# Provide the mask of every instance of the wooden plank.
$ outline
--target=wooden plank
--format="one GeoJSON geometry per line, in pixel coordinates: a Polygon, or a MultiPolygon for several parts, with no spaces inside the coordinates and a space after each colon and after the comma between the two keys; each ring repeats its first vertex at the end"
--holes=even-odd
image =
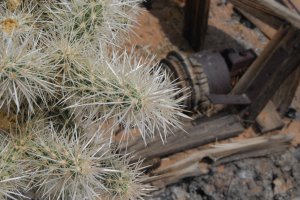
{"type": "Polygon", "coordinates": [[[260,71],[262,67],[266,61],[266,57],[267,57],[272,54],[273,54],[276,49],[276,47],[287,33],[289,28],[289,26],[284,26],[279,29],[271,41],[270,41],[261,54],[252,64],[238,82],[235,86],[231,92],[231,93],[236,94],[241,94],[245,93],[245,92],[254,79],[260,71]]]}
{"type": "Polygon", "coordinates": [[[298,66],[298,67],[294,73],[290,74],[290,75],[285,81],[272,98],[272,102],[274,103],[276,109],[282,117],[285,114],[292,102],[300,82],[300,66],[298,66]]]}
{"type": "Polygon", "coordinates": [[[290,1],[293,5],[297,11],[298,14],[300,11],[300,1],[298,0],[290,0],[290,1]]]}
{"type": "Polygon", "coordinates": [[[235,7],[240,9],[254,16],[270,26],[276,29],[280,27],[285,21],[278,17],[271,9],[267,8],[260,3],[259,2],[245,1],[247,0],[242,1],[238,0],[230,0],[230,1],[235,7]]]}
{"type": "Polygon", "coordinates": [[[202,150],[199,150],[192,153],[185,157],[182,157],[173,161],[167,163],[161,167],[151,172],[152,177],[145,179],[144,183],[150,183],[160,188],[164,187],[177,182],[184,178],[190,177],[197,176],[209,173],[209,169],[219,164],[230,162],[241,159],[252,157],[256,157],[263,156],[276,152],[282,151],[289,147],[291,140],[292,142],[293,136],[291,135],[275,135],[267,137],[259,137],[247,139],[242,141],[224,144],[217,145],[213,147],[202,150]],[[210,158],[212,162],[210,165],[203,160],[206,158],[210,158]]]}
{"type": "Polygon", "coordinates": [[[250,99],[244,94],[240,95],[230,95],[212,94],[208,94],[206,95],[212,104],[216,104],[233,105],[247,105],[251,103],[250,99]]]}
{"type": "Polygon", "coordinates": [[[258,127],[262,133],[263,133],[275,130],[280,129],[284,126],[284,123],[276,109],[276,108],[272,101],[269,101],[268,103],[262,111],[258,116],[256,120],[258,127]]]}
{"type": "Polygon", "coordinates": [[[295,13],[290,11],[290,9],[289,9],[277,2],[273,0],[252,0],[255,2],[259,2],[267,8],[272,9],[272,10],[276,15],[282,19],[286,20],[288,22],[292,25],[299,29],[300,29],[300,15],[299,15],[295,13]]]}
{"type": "Polygon", "coordinates": [[[180,159],[175,159],[174,163],[171,162],[169,165],[163,166],[154,171],[155,174],[158,175],[185,168],[188,165],[197,162],[199,162],[205,158],[210,158],[212,162],[215,162],[229,156],[253,151],[261,149],[267,149],[271,147],[279,148],[279,144],[285,147],[286,145],[290,143],[293,138],[293,135],[274,135],[272,136],[263,136],[245,139],[237,142],[233,142],[229,143],[216,145],[212,147],[203,150],[199,150],[189,154],[189,156],[183,157],[178,158],[180,159]]]}
{"type": "Polygon", "coordinates": [[[250,13],[264,21],[265,21],[270,25],[274,27],[278,26],[278,23],[283,22],[287,22],[296,27],[300,29],[300,15],[290,11],[289,9],[277,2],[273,0],[230,0],[234,5],[250,13]]]}
{"type": "Polygon", "coordinates": [[[243,10],[239,8],[236,9],[245,17],[254,24],[257,28],[261,30],[261,31],[268,39],[272,39],[275,35],[277,31],[278,30],[276,30],[270,26],[254,16],[243,10]]]}
{"type": "Polygon", "coordinates": [[[294,27],[290,27],[287,32],[279,43],[275,47],[274,51],[270,54],[264,57],[265,62],[261,66],[259,73],[255,76],[248,87],[246,92],[245,92],[252,102],[242,113],[242,117],[246,120],[250,122],[255,120],[258,115],[274,95],[279,88],[287,78],[300,64],[300,30],[294,27]]]}
{"type": "Polygon", "coordinates": [[[298,14],[300,14],[300,4],[299,0],[281,0],[284,5],[294,12],[298,14]]]}
{"type": "Polygon", "coordinates": [[[185,8],[184,23],[183,34],[187,39],[189,42],[191,46],[195,51],[199,51],[204,42],[208,24],[208,20],[210,4],[210,0],[187,0],[186,3],[185,8]]]}
{"type": "Polygon", "coordinates": [[[239,120],[235,115],[222,115],[211,118],[208,118],[195,126],[191,127],[185,131],[180,131],[171,136],[167,138],[167,142],[164,144],[158,139],[149,144],[148,143],[148,147],[142,146],[134,146],[128,150],[136,153],[136,159],[142,158],[143,159],[149,159],[157,157],[162,157],[182,151],[193,148],[198,147],[202,145],[216,141],[225,139],[239,135],[244,129],[239,120]]]}

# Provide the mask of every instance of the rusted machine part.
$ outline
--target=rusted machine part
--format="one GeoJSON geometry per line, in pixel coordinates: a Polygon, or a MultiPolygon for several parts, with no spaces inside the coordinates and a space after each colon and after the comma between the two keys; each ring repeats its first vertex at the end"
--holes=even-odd
{"type": "Polygon", "coordinates": [[[225,94],[229,93],[231,89],[230,78],[230,72],[227,65],[225,60],[221,54],[219,52],[215,51],[204,51],[194,54],[192,54],[189,58],[192,64],[192,65],[203,69],[203,71],[206,75],[208,77],[209,93],[214,94],[225,94]]]}
{"type": "MultiPolygon", "coordinates": [[[[189,74],[186,72],[184,67],[182,67],[180,63],[175,60],[167,58],[161,60],[160,65],[166,70],[169,75],[170,81],[173,82],[177,82],[179,87],[182,88],[192,88],[192,84],[191,83],[189,74]]],[[[189,97],[184,100],[183,104],[187,110],[192,110],[192,103],[191,105],[192,93],[189,97]]],[[[186,90],[185,89],[184,94],[180,94],[180,96],[187,95],[191,93],[190,89],[189,91],[186,90]]]]}
{"type": "Polygon", "coordinates": [[[241,77],[247,69],[251,64],[257,57],[256,52],[255,54],[254,50],[250,49],[243,51],[238,52],[237,50],[231,48],[229,49],[222,50],[221,53],[227,64],[230,71],[230,76],[233,78],[237,77],[241,77]]]}
{"type": "Polygon", "coordinates": [[[192,111],[197,111],[201,108],[205,108],[209,106],[209,102],[205,95],[209,93],[208,79],[204,72],[202,67],[192,65],[189,59],[183,55],[172,50],[165,59],[161,60],[162,67],[166,69],[169,73],[171,77],[171,81],[175,81],[179,83],[180,87],[186,87],[191,90],[183,91],[190,96],[183,103],[187,110],[192,111]]]}
{"type": "MultiPolygon", "coordinates": [[[[252,54],[252,50],[245,51],[241,53],[234,50],[229,50],[221,52],[214,51],[202,51],[191,55],[187,57],[180,53],[172,51],[168,54],[166,58],[161,60],[161,65],[170,75],[170,81],[178,82],[179,86],[183,88],[189,87],[191,89],[185,92],[191,94],[183,103],[187,110],[191,111],[195,111],[201,114],[207,114],[207,111],[214,102],[210,100],[218,98],[217,102],[222,102],[219,99],[224,97],[224,95],[229,93],[231,89],[231,77],[235,76],[248,67],[256,57],[255,53],[252,54]],[[216,96],[209,99],[209,94],[220,95],[220,97],[216,96]]],[[[230,99],[225,99],[225,102],[233,101],[233,103],[248,102],[243,99],[240,100],[238,96],[230,99]]]]}
{"type": "Polygon", "coordinates": [[[173,60],[177,60],[184,69],[187,77],[188,77],[188,81],[190,86],[191,91],[189,100],[190,110],[203,112],[210,104],[208,100],[205,95],[209,93],[209,89],[208,78],[204,72],[202,67],[198,65],[193,65],[190,60],[190,59],[185,56],[174,51],[171,51],[167,56],[167,58],[173,60]]]}

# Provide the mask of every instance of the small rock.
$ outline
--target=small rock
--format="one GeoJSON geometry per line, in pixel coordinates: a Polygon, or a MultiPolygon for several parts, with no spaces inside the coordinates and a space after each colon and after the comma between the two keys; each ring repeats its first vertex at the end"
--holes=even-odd
{"type": "Polygon", "coordinates": [[[171,191],[174,193],[174,198],[172,199],[177,200],[188,200],[189,198],[189,196],[187,192],[181,187],[175,186],[177,187],[172,187],[171,191]]]}
{"type": "Polygon", "coordinates": [[[295,150],[294,155],[294,156],[299,162],[300,160],[300,147],[299,147],[295,150]]]}
{"type": "Polygon", "coordinates": [[[296,117],[297,110],[293,108],[289,108],[285,114],[285,116],[291,119],[295,119],[296,117]]]}
{"type": "Polygon", "coordinates": [[[277,178],[273,181],[274,187],[274,194],[286,194],[288,190],[292,188],[293,187],[291,183],[289,182],[287,182],[281,178],[277,178]]]}

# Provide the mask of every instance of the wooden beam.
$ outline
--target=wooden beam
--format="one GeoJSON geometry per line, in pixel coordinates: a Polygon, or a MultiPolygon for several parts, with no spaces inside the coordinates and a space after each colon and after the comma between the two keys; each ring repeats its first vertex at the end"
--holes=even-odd
{"type": "MultiPolygon", "coordinates": [[[[291,12],[291,10],[284,6],[274,0],[247,0],[250,1],[258,2],[265,6],[265,8],[269,8],[270,9],[280,18],[287,21],[288,22],[292,25],[299,29],[300,29],[300,15],[297,14],[293,12],[291,12]]],[[[246,1],[244,0],[239,0],[242,1],[246,1]]]]}
{"type": "Polygon", "coordinates": [[[256,75],[250,79],[250,83],[248,84],[245,92],[252,102],[242,113],[242,117],[246,120],[250,122],[255,120],[258,115],[274,95],[279,88],[288,77],[300,64],[300,30],[296,28],[289,26],[282,38],[279,40],[277,40],[277,44],[274,46],[273,50],[267,49],[270,53],[263,53],[260,57],[261,62],[257,71],[256,75]]]}
{"type": "Polygon", "coordinates": [[[186,132],[180,131],[172,135],[167,138],[167,141],[164,145],[159,138],[155,140],[146,147],[143,144],[139,145],[135,145],[128,149],[129,152],[136,152],[136,159],[142,158],[143,159],[149,159],[157,157],[162,157],[179,152],[193,148],[212,142],[225,139],[239,135],[244,129],[239,120],[235,115],[220,115],[214,117],[203,120],[196,125],[187,129],[186,132]]]}
{"type": "Polygon", "coordinates": [[[263,136],[246,139],[237,142],[233,142],[229,143],[216,145],[212,147],[203,150],[199,150],[189,154],[189,156],[180,158],[175,160],[175,162],[169,165],[161,167],[153,172],[158,175],[185,168],[187,165],[192,164],[196,162],[199,162],[205,158],[209,157],[213,162],[215,162],[222,159],[222,158],[241,153],[258,150],[260,149],[277,148],[280,146],[284,147],[292,141],[293,137],[292,135],[278,135],[274,136],[263,136]]]}
{"type": "Polygon", "coordinates": [[[282,151],[289,147],[291,140],[292,142],[293,136],[291,135],[275,135],[267,137],[260,137],[252,138],[236,142],[224,144],[217,145],[213,147],[201,150],[199,150],[189,154],[185,157],[181,157],[178,159],[174,159],[174,161],[169,161],[163,165],[159,168],[151,172],[152,177],[150,177],[143,182],[147,183],[151,183],[157,187],[161,188],[166,186],[177,182],[184,178],[196,176],[209,173],[209,169],[219,164],[221,164],[251,157],[255,157],[264,156],[276,152],[282,151]],[[206,158],[210,158],[212,162],[210,164],[204,161],[206,158]]]}
{"type": "Polygon", "coordinates": [[[297,0],[282,0],[282,3],[287,7],[294,12],[298,14],[300,14],[300,3],[296,4],[295,4],[297,0]]]}
{"type": "Polygon", "coordinates": [[[299,10],[300,13],[300,1],[298,0],[289,0],[295,7],[298,11],[299,10]]]}
{"type": "Polygon", "coordinates": [[[284,115],[288,109],[292,102],[295,96],[295,94],[300,82],[300,66],[298,66],[298,68],[291,74],[288,77],[275,94],[272,98],[272,102],[273,102],[277,110],[281,116],[285,116],[284,115]]]}
{"type": "Polygon", "coordinates": [[[230,0],[230,1],[235,7],[244,11],[259,19],[267,24],[272,27],[276,29],[280,27],[285,21],[277,16],[272,10],[272,9],[267,8],[259,2],[253,2],[253,0],[230,0]]]}
{"type": "Polygon", "coordinates": [[[230,0],[235,6],[244,10],[250,13],[256,17],[264,21],[273,27],[278,27],[284,23],[284,22],[288,22],[289,23],[295,27],[300,29],[300,15],[297,14],[293,12],[289,9],[277,2],[273,0],[230,0]]]}
{"type": "Polygon", "coordinates": [[[196,51],[199,51],[202,46],[203,45],[207,29],[209,12],[210,4],[210,0],[187,0],[186,3],[185,7],[184,22],[183,34],[186,38],[190,44],[192,48],[196,51]]]}
{"type": "Polygon", "coordinates": [[[268,39],[272,39],[275,35],[277,31],[278,30],[276,30],[270,26],[254,16],[243,10],[239,8],[236,8],[240,13],[255,25],[268,39]]]}
{"type": "Polygon", "coordinates": [[[256,77],[259,72],[266,61],[266,57],[271,54],[273,54],[277,46],[287,33],[289,28],[289,26],[284,26],[279,29],[273,38],[264,49],[260,56],[255,60],[238,82],[233,89],[231,93],[236,94],[241,94],[245,93],[247,89],[252,82],[254,77],[256,77]]]}

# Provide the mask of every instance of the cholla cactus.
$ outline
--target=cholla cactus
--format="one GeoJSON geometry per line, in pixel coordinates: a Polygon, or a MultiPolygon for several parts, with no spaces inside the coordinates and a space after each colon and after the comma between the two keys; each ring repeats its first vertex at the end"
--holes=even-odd
{"type": "Polygon", "coordinates": [[[63,0],[56,3],[49,3],[44,6],[47,11],[49,19],[51,18],[58,28],[66,29],[72,29],[73,34],[75,34],[78,39],[83,38],[88,41],[98,42],[99,38],[102,42],[107,42],[115,45],[117,43],[111,43],[116,40],[119,32],[124,32],[136,21],[135,17],[140,10],[138,5],[142,0],[90,0],[92,1],[84,0],[63,0]]]}
{"type": "Polygon", "coordinates": [[[13,11],[17,9],[21,4],[21,0],[8,0],[7,3],[7,8],[11,11],[13,11]]]}
{"type": "MultiPolygon", "coordinates": [[[[125,53],[121,55],[113,55],[111,61],[96,65],[97,68],[103,71],[95,70],[88,80],[95,80],[89,85],[81,84],[78,88],[85,87],[83,97],[70,107],[79,107],[86,106],[91,108],[93,114],[101,113],[101,117],[91,116],[103,122],[109,120],[112,128],[117,125],[121,125],[124,129],[124,133],[129,133],[132,128],[137,128],[140,132],[144,140],[150,137],[155,137],[154,133],[157,132],[163,141],[168,133],[175,129],[181,128],[180,118],[185,116],[182,113],[182,108],[179,103],[187,97],[174,98],[183,91],[178,90],[175,83],[170,83],[168,75],[156,66],[151,64],[152,59],[144,61],[135,59],[132,54],[125,53]]],[[[77,87],[75,92],[78,92],[77,87]]]]}
{"type": "Polygon", "coordinates": [[[46,51],[48,55],[51,55],[51,63],[53,66],[56,74],[55,77],[61,79],[61,85],[66,86],[74,86],[74,81],[78,81],[79,77],[80,77],[87,73],[90,59],[94,54],[95,56],[95,51],[90,43],[83,40],[78,40],[74,34],[71,30],[66,29],[66,30],[55,31],[55,29],[44,43],[47,43],[47,47],[46,51]],[[86,56],[89,55],[89,58],[86,56]]]}
{"type": "Polygon", "coordinates": [[[24,182],[25,177],[22,170],[19,168],[21,167],[23,163],[16,161],[16,159],[14,156],[14,152],[12,151],[11,144],[7,138],[4,135],[0,134],[0,199],[4,199],[8,197],[12,199],[16,199],[17,196],[23,197],[21,190],[26,188],[25,181],[24,182]]]}
{"type": "MultiPolygon", "coordinates": [[[[131,193],[124,191],[124,199],[135,199],[135,197],[140,197],[143,190],[134,190],[133,185],[136,178],[139,174],[137,169],[132,169],[121,163],[122,169],[111,163],[120,162],[116,154],[113,154],[106,139],[93,136],[91,140],[81,136],[76,129],[62,129],[59,133],[53,129],[46,129],[44,133],[37,135],[31,148],[28,152],[28,161],[34,169],[38,169],[34,174],[33,178],[34,186],[43,198],[58,199],[90,199],[100,199],[105,196],[109,196],[113,197],[115,194],[107,183],[108,179],[119,184],[122,191],[126,189],[131,191],[131,193]],[[117,177],[116,174],[126,174],[126,182],[124,177],[117,177]]],[[[114,189],[119,189],[118,184],[114,189]]],[[[99,133],[95,133],[94,136],[99,135],[99,133]]],[[[134,164],[132,165],[139,166],[134,164]]]]}
{"type": "Polygon", "coordinates": [[[0,109],[16,116],[16,123],[11,125],[7,145],[0,144],[0,198],[16,198],[23,197],[28,189],[35,191],[39,198],[71,200],[84,199],[89,200],[108,199],[125,200],[142,199],[151,188],[142,184],[143,171],[140,167],[142,162],[130,163],[131,157],[127,155],[117,155],[118,149],[114,147],[114,130],[121,127],[125,138],[131,133],[132,129],[138,130],[146,143],[148,139],[158,135],[164,141],[168,133],[181,127],[180,118],[184,117],[180,103],[185,97],[176,98],[181,92],[174,83],[170,83],[168,75],[149,59],[136,58],[133,52],[122,51],[120,45],[129,28],[136,23],[136,16],[140,11],[139,0],[6,0],[0,3],[0,109]]]}
{"type": "Polygon", "coordinates": [[[54,95],[55,91],[55,86],[53,80],[53,73],[49,65],[49,60],[48,55],[43,53],[37,46],[36,38],[31,37],[31,35],[28,35],[22,45],[12,40],[0,43],[0,107],[5,108],[9,111],[15,107],[16,112],[19,112],[22,105],[29,109],[31,113],[34,112],[34,106],[37,105],[37,101],[40,100],[46,104],[50,97],[54,95]]]}
{"type": "Polygon", "coordinates": [[[2,39],[6,39],[19,40],[19,41],[25,37],[27,37],[28,33],[31,33],[38,32],[37,27],[36,29],[35,24],[38,19],[35,19],[33,15],[32,16],[32,11],[33,7],[29,6],[18,9],[16,8],[20,8],[21,2],[17,0],[11,0],[5,4],[4,2],[0,3],[0,30],[1,30],[0,34],[0,38],[2,39]]]}
{"type": "Polygon", "coordinates": [[[71,130],[60,133],[56,133],[54,129],[37,136],[34,145],[29,152],[30,160],[35,168],[39,169],[35,176],[37,190],[43,198],[66,199],[78,199],[85,197],[88,199],[95,199],[106,190],[101,183],[101,178],[104,174],[109,172],[112,169],[104,168],[102,160],[108,159],[108,149],[105,142],[103,145],[95,146],[89,141],[83,141],[77,134],[76,130],[71,131],[71,130]],[[63,137],[64,133],[69,138],[63,137]]]}
{"type": "Polygon", "coordinates": [[[124,156],[114,160],[109,160],[108,166],[112,166],[115,170],[105,175],[103,181],[104,186],[108,189],[110,195],[105,198],[106,199],[122,200],[123,199],[141,199],[154,189],[149,186],[145,186],[142,182],[143,175],[141,169],[141,162],[134,163],[130,164],[129,162],[130,158],[130,155],[124,156]]]}

